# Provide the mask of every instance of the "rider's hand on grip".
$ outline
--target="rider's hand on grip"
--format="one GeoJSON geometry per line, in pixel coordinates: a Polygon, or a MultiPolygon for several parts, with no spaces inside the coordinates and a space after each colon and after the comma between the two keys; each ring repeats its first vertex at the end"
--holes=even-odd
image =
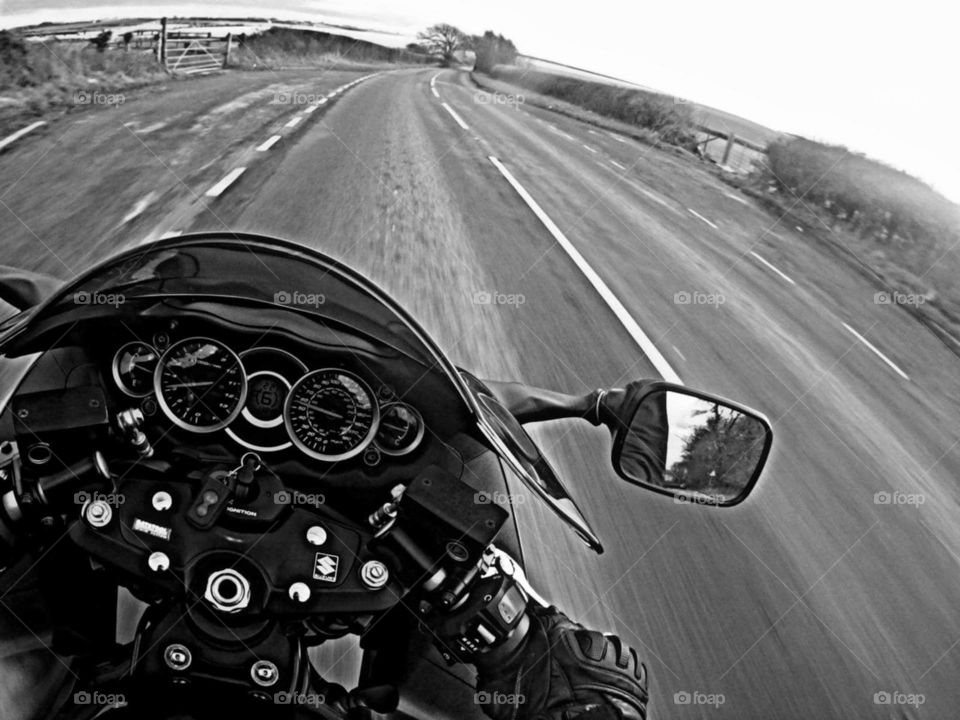
{"type": "Polygon", "coordinates": [[[486,714],[497,720],[645,720],[648,696],[646,667],[639,660],[634,650],[623,644],[618,637],[589,630],[571,620],[554,608],[530,608],[532,624],[528,637],[512,656],[486,666],[482,659],[478,663],[477,699],[486,714]]]}

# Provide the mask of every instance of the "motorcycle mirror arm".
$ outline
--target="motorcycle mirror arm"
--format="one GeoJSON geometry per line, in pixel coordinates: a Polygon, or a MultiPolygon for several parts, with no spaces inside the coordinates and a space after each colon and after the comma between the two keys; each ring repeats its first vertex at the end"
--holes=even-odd
{"type": "Polygon", "coordinates": [[[569,418],[581,418],[596,426],[606,425],[615,433],[621,423],[622,408],[626,399],[626,391],[622,388],[603,388],[581,395],[573,395],[528,385],[518,382],[483,380],[483,382],[521,424],[569,418]]]}

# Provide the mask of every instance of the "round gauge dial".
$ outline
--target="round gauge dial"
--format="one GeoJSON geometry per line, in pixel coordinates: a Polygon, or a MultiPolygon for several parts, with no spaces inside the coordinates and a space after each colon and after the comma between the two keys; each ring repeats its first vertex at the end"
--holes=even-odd
{"type": "Polygon", "coordinates": [[[244,447],[259,452],[280,452],[293,446],[283,420],[283,411],[286,398],[295,382],[307,372],[307,366],[287,351],[272,347],[254,347],[239,354],[247,375],[248,388],[246,402],[240,415],[225,431],[232,439],[244,447]]]}
{"type": "Polygon", "coordinates": [[[171,345],[160,359],[154,374],[154,388],[161,408],[173,423],[184,429],[200,433],[208,433],[223,429],[240,414],[246,398],[247,390],[246,375],[240,359],[231,349],[219,342],[208,338],[197,337],[183,340],[171,345]]]}
{"type": "Polygon", "coordinates": [[[364,381],[351,373],[337,369],[320,369],[303,376],[293,387],[287,397],[284,409],[284,422],[294,444],[306,454],[316,459],[330,462],[348,459],[361,453],[370,443],[376,433],[379,419],[379,408],[370,389],[364,381]]]}
{"type": "Polygon", "coordinates": [[[121,391],[132,397],[145,397],[153,392],[153,378],[159,357],[159,354],[153,346],[143,342],[135,341],[123,345],[115,354],[112,363],[112,372],[114,380],[121,391]]]}
{"type": "Polygon", "coordinates": [[[375,444],[384,454],[396,456],[408,454],[417,448],[425,433],[425,425],[418,411],[406,403],[394,402],[382,407],[378,430],[375,439],[375,444]]]}

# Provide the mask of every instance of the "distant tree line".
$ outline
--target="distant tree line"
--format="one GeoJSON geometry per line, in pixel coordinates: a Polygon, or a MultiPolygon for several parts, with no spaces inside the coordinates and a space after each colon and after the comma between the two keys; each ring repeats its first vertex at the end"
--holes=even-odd
{"type": "Polygon", "coordinates": [[[488,30],[481,35],[468,35],[455,26],[445,23],[440,23],[431,26],[418,34],[418,42],[409,44],[406,48],[411,51],[430,55],[438,59],[443,65],[448,66],[454,63],[457,51],[472,50],[476,56],[475,69],[487,73],[498,64],[514,64],[519,53],[513,42],[501,34],[488,30]]]}

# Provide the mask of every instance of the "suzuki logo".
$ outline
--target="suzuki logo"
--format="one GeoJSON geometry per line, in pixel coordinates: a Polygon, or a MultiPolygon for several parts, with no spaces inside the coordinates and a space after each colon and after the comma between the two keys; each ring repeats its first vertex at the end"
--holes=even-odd
{"type": "Polygon", "coordinates": [[[317,553],[315,557],[313,579],[330,582],[335,582],[337,578],[339,563],[339,556],[325,553],[317,553]]]}

